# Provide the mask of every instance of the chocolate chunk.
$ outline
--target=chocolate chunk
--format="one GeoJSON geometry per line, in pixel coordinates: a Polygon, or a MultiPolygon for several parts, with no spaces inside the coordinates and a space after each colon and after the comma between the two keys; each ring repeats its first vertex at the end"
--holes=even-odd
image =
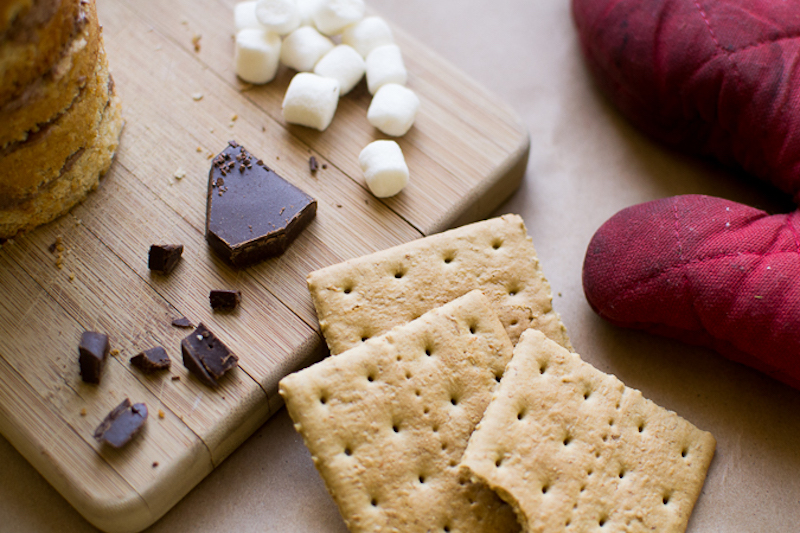
{"type": "Polygon", "coordinates": [[[175,327],[182,328],[193,328],[194,326],[188,318],[184,317],[180,317],[172,320],[171,325],[175,327]]]}
{"type": "Polygon", "coordinates": [[[150,248],[149,252],[148,267],[151,270],[166,274],[170,273],[175,267],[180,259],[184,248],[183,244],[175,244],[157,245],[153,244],[150,248]]]}
{"type": "Polygon", "coordinates": [[[131,405],[130,400],[127,398],[108,414],[94,432],[94,438],[101,443],[106,443],[115,448],[120,448],[129,442],[143,427],[148,415],[147,409],[144,403],[139,403],[131,405]]]}
{"type": "Polygon", "coordinates": [[[131,364],[139,368],[146,373],[152,373],[159,370],[170,369],[171,361],[164,348],[160,346],[157,346],[141,352],[130,359],[131,364]]]}
{"type": "Polygon", "coordinates": [[[217,310],[232,310],[237,307],[241,300],[241,292],[237,290],[212,290],[210,293],[209,298],[212,309],[217,310]]]}
{"type": "Polygon", "coordinates": [[[218,380],[229,370],[238,365],[238,358],[212,333],[201,323],[193,332],[182,340],[181,345],[184,366],[205,384],[212,387],[218,387],[218,380]]]}
{"type": "Polygon", "coordinates": [[[89,331],[84,331],[79,344],[79,360],[81,377],[84,382],[96,384],[100,382],[101,374],[110,350],[109,340],[107,335],[101,333],[89,331]]]}
{"type": "Polygon", "coordinates": [[[317,201],[276,174],[234,141],[213,159],[209,177],[207,201],[206,238],[212,248],[221,256],[236,266],[242,266],[281,254],[316,215],[317,201]],[[223,178],[224,185],[219,185],[219,178],[223,178]]]}
{"type": "Polygon", "coordinates": [[[314,155],[309,158],[309,168],[311,173],[313,174],[317,172],[318,168],[318,164],[316,159],[314,155]]]}

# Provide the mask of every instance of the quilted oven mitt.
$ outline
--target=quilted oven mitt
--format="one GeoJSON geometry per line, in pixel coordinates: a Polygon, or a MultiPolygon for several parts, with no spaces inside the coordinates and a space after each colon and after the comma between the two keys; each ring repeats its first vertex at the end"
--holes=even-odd
{"type": "Polygon", "coordinates": [[[787,215],[774,215],[727,200],[699,195],[684,195],[635,205],[617,213],[596,232],[588,246],[583,268],[584,291],[591,306],[600,316],[617,325],[641,329],[712,348],[731,359],[758,369],[800,390],[800,210],[787,215]]]}
{"type": "Polygon", "coordinates": [[[573,15],[586,61],[596,80],[620,111],[638,127],[653,137],[676,147],[714,157],[726,164],[740,166],[750,173],[771,182],[797,199],[800,188],[800,2],[793,0],[572,0],[573,15]]]}
{"type": "MultiPolygon", "coordinates": [[[[620,110],[644,132],[672,146],[714,157],[726,164],[738,166],[788,192],[798,203],[800,187],[800,2],[771,0],[573,0],[573,14],[587,62],[597,81],[620,110]]],[[[758,369],[800,390],[800,214],[774,215],[726,200],[700,196],[679,196],[637,205],[619,212],[599,229],[588,246],[583,269],[584,292],[594,311],[617,325],[639,328],[713,348],[730,358],[758,369]]]]}

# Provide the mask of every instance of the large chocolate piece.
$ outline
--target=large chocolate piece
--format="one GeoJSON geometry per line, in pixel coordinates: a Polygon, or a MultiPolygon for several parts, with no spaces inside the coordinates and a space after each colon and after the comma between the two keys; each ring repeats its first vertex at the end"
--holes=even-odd
{"type": "Polygon", "coordinates": [[[175,268],[181,257],[184,247],[182,244],[171,244],[155,245],[155,244],[150,247],[148,259],[148,269],[164,274],[168,274],[175,268]]]}
{"type": "Polygon", "coordinates": [[[127,398],[107,415],[95,431],[94,437],[98,442],[105,443],[115,448],[120,448],[129,442],[143,427],[148,415],[148,411],[144,403],[139,403],[131,405],[130,400],[127,398]]]}
{"type": "Polygon", "coordinates": [[[227,311],[235,309],[241,301],[241,292],[237,290],[211,290],[209,296],[210,306],[215,310],[227,311]]]}
{"type": "Polygon", "coordinates": [[[282,254],[291,243],[315,216],[317,201],[270,170],[261,160],[256,161],[249,152],[232,140],[228,145],[213,161],[209,176],[207,203],[206,238],[212,248],[225,259],[237,266],[247,265],[266,258],[282,254]]]}
{"type": "Polygon", "coordinates": [[[160,346],[157,346],[141,352],[130,359],[130,363],[146,373],[152,373],[161,370],[169,369],[171,365],[171,361],[164,348],[160,346]]]}
{"type": "Polygon", "coordinates": [[[101,333],[90,331],[84,331],[79,344],[79,355],[80,373],[83,381],[87,383],[99,384],[100,380],[101,374],[109,353],[110,346],[108,336],[101,333]]]}
{"type": "Polygon", "coordinates": [[[212,387],[218,387],[218,380],[229,370],[238,365],[238,358],[212,333],[201,323],[193,332],[182,340],[181,345],[184,366],[205,384],[212,387]]]}

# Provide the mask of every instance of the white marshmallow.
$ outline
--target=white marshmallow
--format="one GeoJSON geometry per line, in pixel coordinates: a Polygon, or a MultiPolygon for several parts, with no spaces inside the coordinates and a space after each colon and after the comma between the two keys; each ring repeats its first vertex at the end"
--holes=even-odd
{"type": "Polygon", "coordinates": [[[295,0],[257,0],[256,9],[256,15],[260,23],[267,29],[280,35],[286,35],[300,26],[300,15],[295,0]]]}
{"type": "Polygon", "coordinates": [[[256,14],[256,0],[240,2],[234,6],[234,19],[235,27],[237,32],[246,28],[262,28],[261,24],[258,20],[256,14]]]}
{"type": "Polygon", "coordinates": [[[393,83],[405,85],[407,78],[407,74],[399,47],[394,44],[390,44],[377,47],[370,52],[366,59],[366,74],[369,93],[374,94],[382,86],[388,83],[393,83]]]}
{"type": "Polygon", "coordinates": [[[414,122],[420,103],[419,99],[413,91],[401,85],[391,83],[382,86],[376,93],[369,107],[367,115],[368,122],[385,134],[393,136],[402,136],[410,129],[414,122]]]}
{"type": "Polygon", "coordinates": [[[300,26],[314,26],[313,15],[323,0],[296,0],[297,5],[301,20],[300,26]]]}
{"type": "Polygon", "coordinates": [[[287,122],[310,127],[322,131],[326,129],[331,122],[337,107],[339,96],[339,85],[336,80],[309,73],[298,73],[292,79],[284,97],[282,109],[284,118],[287,122]]]}
{"type": "Polygon", "coordinates": [[[334,47],[334,43],[329,39],[318,32],[315,28],[308,26],[302,26],[289,34],[283,41],[280,60],[284,64],[300,72],[310,72],[320,58],[334,47]]]}
{"type": "Polygon", "coordinates": [[[342,43],[351,46],[356,49],[365,59],[375,47],[394,43],[393,33],[387,22],[383,18],[376,16],[370,16],[344,29],[342,36],[342,43]]]}
{"type": "Polygon", "coordinates": [[[326,77],[336,79],[340,85],[340,97],[349,92],[361,79],[364,75],[365,71],[365,63],[362,57],[352,47],[345,45],[338,45],[319,60],[314,68],[314,73],[326,77]]]}
{"type": "Polygon", "coordinates": [[[342,32],[346,26],[359,21],[364,17],[365,9],[365,4],[363,0],[323,0],[313,15],[314,22],[318,30],[323,33],[329,35],[336,35],[342,32]]]}
{"type": "Polygon", "coordinates": [[[371,143],[362,150],[359,156],[359,163],[364,174],[367,185],[374,196],[381,198],[393,196],[398,193],[407,185],[409,178],[409,172],[401,149],[395,141],[387,140],[379,140],[371,143]]]}
{"type": "Polygon", "coordinates": [[[277,73],[281,51],[281,40],[279,36],[263,29],[251,28],[246,28],[239,31],[236,36],[234,63],[236,74],[243,80],[250,83],[261,84],[271,81],[277,73]]]}

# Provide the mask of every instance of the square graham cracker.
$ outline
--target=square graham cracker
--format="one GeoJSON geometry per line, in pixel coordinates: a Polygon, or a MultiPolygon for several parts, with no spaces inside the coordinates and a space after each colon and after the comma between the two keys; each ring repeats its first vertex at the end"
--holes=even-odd
{"type": "Polygon", "coordinates": [[[487,299],[478,291],[474,291],[407,324],[282,379],[278,387],[297,431],[301,434],[317,468],[351,532],[516,532],[520,530],[513,510],[485,485],[473,482],[458,466],[470,435],[480,420],[514,349],[487,299]]]}
{"type": "Polygon", "coordinates": [[[478,427],[471,437],[461,465],[477,479],[486,483],[514,507],[525,532],[597,531],[610,532],[684,532],[692,510],[702,488],[715,447],[715,438],[675,414],[643,398],[640,392],[627,387],[615,377],[601,372],[536,331],[530,330],[522,335],[496,394],[478,427]]]}
{"type": "Polygon", "coordinates": [[[312,272],[308,277],[308,285],[318,317],[321,330],[332,354],[337,354],[409,321],[472,290],[480,289],[492,303],[513,344],[525,329],[534,327],[565,347],[571,349],[566,330],[558,314],[553,310],[550,285],[542,273],[532,241],[528,235],[522,218],[516,215],[504,216],[464,226],[312,272]]]}

